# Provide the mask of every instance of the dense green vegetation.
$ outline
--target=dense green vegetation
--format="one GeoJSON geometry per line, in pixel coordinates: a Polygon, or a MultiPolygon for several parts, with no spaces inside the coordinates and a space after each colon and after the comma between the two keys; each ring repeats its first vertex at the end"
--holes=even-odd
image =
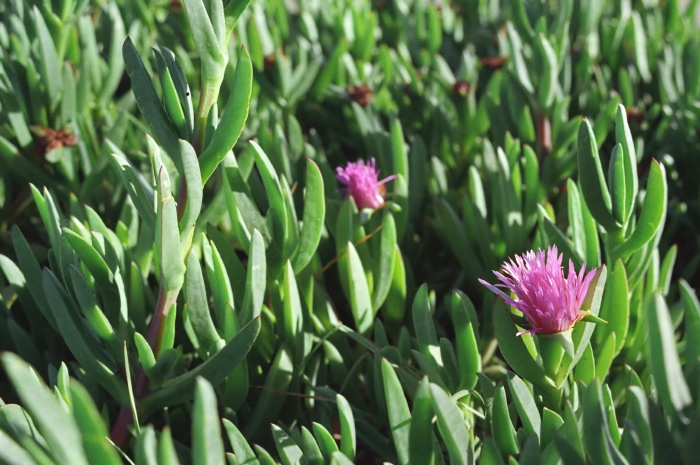
{"type": "Polygon", "coordinates": [[[0,3],[0,455],[0,464],[322,464],[327,463],[470,464],[694,463],[700,428],[700,305],[696,293],[700,255],[700,157],[700,35],[694,19],[698,1],[466,0],[10,0],[0,3]],[[524,258],[521,286],[494,288],[505,262],[524,258]],[[554,256],[538,272],[533,253],[554,247],[562,254],[563,278],[554,256]],[[562,328],[553,323],[555,314],[569,318],[562,328]]]}

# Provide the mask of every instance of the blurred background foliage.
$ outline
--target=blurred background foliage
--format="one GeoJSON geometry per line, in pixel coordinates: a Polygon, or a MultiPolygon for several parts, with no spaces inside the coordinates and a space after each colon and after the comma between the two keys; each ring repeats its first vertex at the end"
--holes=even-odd
{"type": "Polygon", "coordinates": [[[700,36],[695,21],[696,1],[660,0],[585,1],[271,0],[10,0],[0,3],[0,339],[5,377],[0,377],[0,463],[264,463],[640,463],[657,461],[691,463],[700,425],[700,305],[693,289],[698,286],[700,205],[697,152],[700,111],[700,36]],[[561,355],[555,371],[542,356],[547,343],[528,336],[514,339],[515,327],[500,302],[478,283],[514,254],[554,244],[577,265],[607,267],[592,306],[609,324],[575,332],[576,356],[561,355]],[[397,175],[387,186],[385,208],[360,212],[336,190],[335,167],[374,157],[382,176],[397,175]],[[202,109],[215,61],[222,75],[210,109],[202,109]]]}

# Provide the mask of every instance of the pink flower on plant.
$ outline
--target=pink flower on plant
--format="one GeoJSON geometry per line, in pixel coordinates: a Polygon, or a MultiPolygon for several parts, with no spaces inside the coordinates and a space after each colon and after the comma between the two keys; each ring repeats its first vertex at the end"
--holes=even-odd
{"type": "Polygon", "coordinates": [[[529,333],[554,334],[568,330],[591,312],[580,310],[588,292],[588,288],[596,273],[596,268],[585,274],[585,262],[577,275],[573,262],[569,260],[568,276],[564,277],[562,262],[562,255],[558,253],[556,246],[551,246],[546,253],[542,250],[526,252],[502,264],[503,273],[494,270],[494,273],[502,283],[494,285],[479,279],[482,284],[501,297],[508,304],[522,312],[530,324],[530,329],[518,332],[518,335],[529,333]],[[514,299],[499,288],[508,289],[515,295],[514,299]]]}
{"type": "Polygon", "coordinates": [[[340,167],[336,168],[336,179],[346,186],[338,190],[344,193],[346,198],[352,196],[358,209],[362,210],[366,208],[375,209],[379,208],[384,202],[384,196],[386,192],[385,183],[395,178],[395,174],[385,178],[380,181],[379,176],[380,171],[376,169],[376,160],[373,158],[366,163],[362,160],[355,162],[348,162],[345,168],[340,167]]]}

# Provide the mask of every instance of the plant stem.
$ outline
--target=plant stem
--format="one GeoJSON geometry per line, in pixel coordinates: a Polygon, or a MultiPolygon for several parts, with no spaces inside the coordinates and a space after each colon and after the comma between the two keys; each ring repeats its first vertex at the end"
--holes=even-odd
{"type": "Polygon", "coordinates": [[[153,317],[150,324],[148,333],[147,340],[153,351],[155,357],[157,358],[160,353],[165,326],[169,310],[176,302],[179,291],[171,292],[165,291],[161,285],[153,317]]]}
{"type": "Polygon", "coordinates": [[[539,346],[540,350],[539,351],[542,357],[545,373],[548,377],[556,382],[559,370],[564,354],[564,350],[560,344],[550,337],[543,336],[538,338],[539,346]]]}
{"type": "Polygon", "coordinates": [[[620,229],[610,232],[604,237],[605,249],[608,256],[606,262],[611,263],[616,262],[619,257],[618,255],[613,253],[617,247],[621,244],[625,242],[624,228],[620,228],[620,229]]]}
{"type": "MultiPolygon", "coordinates": [[[[208,118],[212,108],[218,99],[221,83],[221,78],[215,84],[203,83],[200,90],[200,97],[193,124],[192,145],[197,156],[201,155],[206,133],[208,118]]],[[[162,348],[163,337],[169,310],[176,302],[180,290],[169,292],[164,289],[161,284],[157,301],[147,335],[147,340],[157,360],[162,348]]],[[[128,426],[133,423],[133,413],[129,405],[123,407],[111,432],[110,437],[114,444],[121,448],[129,438],[128,426]]],[[[179,221],[183,216],[187,202],[187,184],[184,173],[180,173],[180,183],[177,198],[177,216],[179,221]]],[[[148,379],[142,366],[140,366],[137,375],[134,391],[134,397],[137,402],[147,393],[149,387],[148,379]]],[[[223,71],[220,77],[223,78],[223,71]]]]}
{"type": "Polygon", "coordinates": [[[128,406],[124,406],[121,410],[113,428],[110,434],[110,440],[119,448],[123,448],[129,438],[128,426],[133,423],[133,416],[131,408],[128,406]]]}
{"type": "Polygon", "coordinates": [[[560,405],[562,396],[562,392],[554,386],[544,386],[540,385],[542,396],[544,406],[556,412],[560,411],[560,405]]]}
{"type": "Polygon", "coordinates": [[[544,159],[551,152],[552,144],[551,123],[548,117],[539,111],[536,116],[537,132],[537,146],[540,159],[544,159]]]}
{"type": "Polygon", "coordinates": [[[200,155],[203,148],[203,144],[206,133],[206,126],[211,109],[218,99],[219,87],[215,87],[203,84],[200,90],[200,98],[194,120],[194,126],[192,140],[192,145],[196,153],[200,155]]]}
{"type": "MultiPolygon", "coordinates": [[[[156,359],[160,353],[168,314],[171,307],[175,304],[179,291],[175,292],[168,292],[161,286],[159,292],[158,298],[152,319],[148,331],[147,340],[151,348],[156,359]]],[[[128,426],[133,423],[133,416],[130,405],[123,407],[115,424],[110,434],[110,438],[118,447],[122,447],[129,438],[128,426]]],[[[140,400],[147,392],[149,386],[146,374],[142,366],[140,366],[137,375],[134,391],[134,397],[136,401],[140,400]]]]}

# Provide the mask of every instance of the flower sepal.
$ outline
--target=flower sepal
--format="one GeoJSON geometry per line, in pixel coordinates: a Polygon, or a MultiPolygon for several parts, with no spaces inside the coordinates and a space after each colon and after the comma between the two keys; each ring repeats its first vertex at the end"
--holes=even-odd
{"type": "MultiPolygon", "coordinates": [[[[369,208],[365,208],[357,210],[358,212],[360,222],[363,226],[366,225],[375,214],[375,213],[380,212],[385,208],[393,212],[400,212],[402,211],[401,207],[397,204],[390,201],[386,201],[376,209],[369,208]]],[[[346,200],[355,202],[351,197],[346,200]]]]}
{"type": "MultiPolygon", "coordinates": [[[[367,224],[373,215],[375,211],[374,209],[366,208],[359,210],[359,218],[360,222],[363,226],[367,224]]],[[[348,201],[352,201],[351,197],[348,201]]]]}
{"type": "Polygon", "coordinates": [[[400,212],[402,211],[402,207],[397,203],[392,201],[385,201],[384,206],[386,208],[392,211],[393,212],[400,212]]]}
{"type": "Polygon", "coordinates": [[[589,311],[588,311],[585,316],[581,319],[581,321],[586,322],[600,324],[608,324],[609,322],[595,315],[594,315],[589,311]]]}
{"type": "Polygon", "coordinates": [[[573,328],[556,333],[550,334],[541,334],[540,337],[551,339],[564,349],[565,353],[572,358],[575,356],[575,348],[573,339],[572,335],[573,331],[573,328]]]}

